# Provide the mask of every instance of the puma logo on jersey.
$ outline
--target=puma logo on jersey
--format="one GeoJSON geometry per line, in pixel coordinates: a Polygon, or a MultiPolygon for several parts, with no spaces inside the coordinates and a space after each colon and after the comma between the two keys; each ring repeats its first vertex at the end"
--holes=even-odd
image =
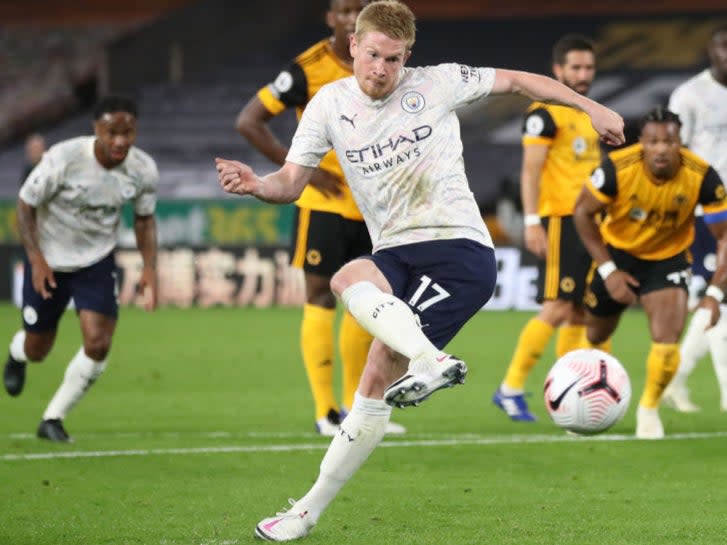
{"type": "Polygon", "coordinates": [[[352,128],[356,129],[355,128],[355,118],[358,114],[354,114],[352,118],[350,118],[343,114],[341,114],[339,119],[342,121],[345,121],[351,124],[352,128]]]}

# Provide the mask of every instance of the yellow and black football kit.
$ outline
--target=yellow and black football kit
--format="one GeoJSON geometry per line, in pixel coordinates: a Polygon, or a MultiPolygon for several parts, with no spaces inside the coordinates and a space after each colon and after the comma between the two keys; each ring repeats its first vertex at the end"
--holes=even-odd
{"type": "MultiPolygon", "coordinates": [[[[644,162],[642,144],[636,144],[609,154],[586,182],[586,187],[598,200],[606,205],[606,214],[600,226],[601,234],[617,267],[630,273],[640,282],[640,286],[632,289],[638,294],[671,287],[687,288],[690,260],[688,250],[694,238],[695,226],[694,209],[700,203],[708,214],[727,211],[727,192],[717,172],[706,162],[685,148],[681,150],[681,165],[674,178],[665,182],[654,179],[644,162]]],[[[594,275],[586,301],[590,311],[597,315],[605,316],[620,313],[626,306],[611,300],[600,276],[594,275]]]]}
{"type": "MultiPolygon", "coordinates": [[[[347,262],[359,256],[370,253],[372,248],[369,234],[348,185],[343,185],[343,197],[329,197],[309,184],[297,201],[291,249],[291,264],[307,273],[330,277],[347,262]]],[[[308,103],[323,85],[352,75],[352,69],[335,54],[328,38],[315,44],[302,53],[268,85],[258,91],[257,97],[272,115],[277,115],[289,108],[295,108],[298,120],[308,103]]],[[[300,340],[302,354],[315,404],[317,427],[323,418],[335,424],[341,411],[333,389],[334,329],[336,310],[308,303],[304,305],[300,340]]],[[[338,343],[342,361],[343,405],[350,411],[372,338],[346,311],[341,322],[338,343]]],[[[344,176],[335,154],[332,150],[325,155],[319,166],[343,181],[344,176]]]]}
{"type": "MultiPolygon", "coordinates": [[[[547,146],[547,154],[540,173],[538,188],[538,214],[547,234],[547,252],[545,260],[538,260],[537,301],[565,300],[581,306],[586,292],[588,275],[592,260],[576,231],[572,216],[576,200],[586,179],[600,161],[599,139],[586,113],[568,107],[535,102],[527,109],[522,128],[522,146],[547,146]]],[[[521,332],[503,382],[508,387],[514,390],[523,390],[527,378],[556,331],[555,327],[537,315],[530,319],[521,332]]],[[[564,323],[559,326],[555,349],[558,358],[569,351],[585,346],[585,327],[580,324],[564,323]]]]}
{"type": "Polygon", "coordinates": [[[531,145],[548,145],[547,156],[541,172],[539,187],[538,211],[548,235],[548,247],[546,260],[539,262],[538,290],[537,301],[560,299],[581,303],[585,292],[587,275],[590,267],[591,259],[575,229],[572,216],[577,197],[590,174],[600,161],[600,149],[598,135],[592,126],[588,114],[569,107],[535,102],[529,108],[524,118],[522,142],[523,147],[531,145]]]}
{"type": "MultiPolygon", "coordinates": [[[[370,253],[371,245],[365,225],[348,186],[344,184],[342,197],[327,196],[311,185],[307,186],[295,204],[298,208],[295,218],[296,224],[292,245],[292,265],[315,274],[329,276],[354,256],[370,253]],[[355,222],[343,229],[331,229],[332,223],[348,224],[350,219],[355,222]]],[[[352,75],[351,68],[334,54],[329,39],[323,39],[302,53],[268,85],[258,91],[257,96],[270,114],[277,115],[289,108],[295,108],[299,120],[306,105],[322,86],[330,82],[352,75]]],[[[320,163],[320,168],[344,181],[344,176],[334,151],[329,151],[320,163]]]]}

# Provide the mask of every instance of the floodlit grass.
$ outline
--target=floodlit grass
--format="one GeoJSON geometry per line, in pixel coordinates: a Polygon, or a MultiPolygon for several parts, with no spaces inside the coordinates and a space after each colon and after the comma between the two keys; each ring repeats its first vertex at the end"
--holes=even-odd
{"type": "MultiPolygon", "coordinates": [[[[80,341],[75,315],[65,316],[55,349],[44,364],[30,367],[25,392],[17,399],[0,394],[0,545],[87,544],[224,545],[253,542],[254,523],[286,506],[288,497],[300,497],[312,483],[328,441],[313,434],[312,405],[297,348],[299,309],[162,309],[154,315],[123,308],[108,370],[65,422],[76,442],[68,446],[35,440],[35,428],[80,341]]],[[[537,424],[514,424],[492,406],[489,398],[502,377],[519,331],[531,313],[479,313],[448,348],[471,366],[467,385],[438,393],[421,407],[394,411],[395,420],[407,426],[408,436],[387,439],[339,495],[306,541],[312,544],[573,544],[727,544],[727,462],[727,414],[718,412],[718,391],[709,361],[702,362],[692,378],[693,400],[704,407],[703,413],[684,415],[664,408],[661,413],[669,439],[653,442],[633,440],[635,406],[643,386],[644,362],[649,346],[646,319],[640,311],[628,312],[614,340],[614,352],[631,374],[635,397],[625,419],[609,432],[593,439],[573,439],[560,432],[548,419],[542,401],[542,382],[554,357],[551,346],[529,381],[537,424]]],[[[17,309],[0,305],[0,342],[6,346],[19,322],[17,309]]]]}

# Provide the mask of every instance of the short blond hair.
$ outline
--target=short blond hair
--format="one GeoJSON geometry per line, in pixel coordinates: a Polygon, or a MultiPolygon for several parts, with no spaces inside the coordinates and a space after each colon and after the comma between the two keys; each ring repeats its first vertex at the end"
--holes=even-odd
{"type": "Polygon", "coordinates": [[[380,0],[369,3],[360,13],[356,22],[355,34],[357,41],[367,32],[378,31],[395,40],[402,40],[406,42],[407,50],[411,49],[415,41],[416,28],[415,23],[415,16],[408,6],[397,0],[380,0]]]}

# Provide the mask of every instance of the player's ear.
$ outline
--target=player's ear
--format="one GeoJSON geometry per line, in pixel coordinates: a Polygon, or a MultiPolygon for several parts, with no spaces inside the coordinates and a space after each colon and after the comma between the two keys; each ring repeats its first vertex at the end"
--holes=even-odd
{"type": "Polygon", "coordinates": [[[336,15],[334,11],[329,9],[326,13],[326,22],[327,26],[331,29],[335,29],[335,19],[336,15]]]}
{"type": "Polygon", "coordinates": [[[412,53],[412,51],[411,50],[407,50],[405,54],[402,62],[402,66],[406,64],[412,53]]]}
{"type": "Polygon", "coordinates": [[[351,56],[354,58],[357,47],[357,42],[355,33],[349,36],[349,48],[351,56]]]}

